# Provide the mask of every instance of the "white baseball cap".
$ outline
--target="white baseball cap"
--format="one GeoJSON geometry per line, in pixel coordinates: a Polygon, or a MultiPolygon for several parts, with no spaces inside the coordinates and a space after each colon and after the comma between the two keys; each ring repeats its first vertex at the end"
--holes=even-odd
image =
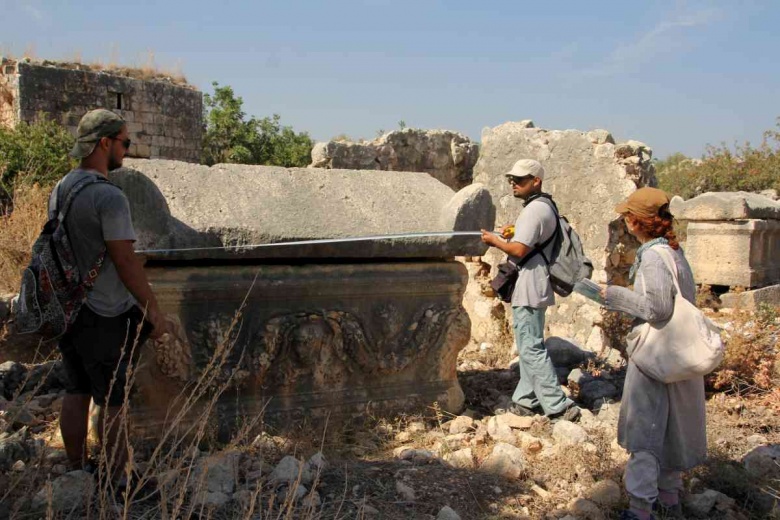
{"type": "Polygon", "coordinates": [[[515,162],[515,163],[510,171],[505,174],[506,177],[515,177],[520,178],[529,176],[533,176],[543,180],[544,176],[544,169],[538,161],[530,159],[522,159],[515,162]]]}

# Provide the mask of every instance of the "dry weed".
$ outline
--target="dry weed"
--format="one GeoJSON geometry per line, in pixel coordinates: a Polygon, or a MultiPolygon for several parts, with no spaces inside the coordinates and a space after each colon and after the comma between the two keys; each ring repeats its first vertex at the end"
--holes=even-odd
{"type": "Polygon", "coordinates": [[[718,370],[708,377],[708,381],[713,388],[744,393],[763,393],[773,390],[777,385],[778,374],[776,368],[780,362],[780,351],[778,347],[780,336],[780,322],[777,317],[780,311],[777,307],[761,306],[757,312],[735,311],[725,329],[726,351],[724,360],[718,370]]]}
{"type": "Polygon", "coordinates": [[[21,271],[29,264],[31,247],[45,223],[49,192],[37,185],[19,187],[14,195],[14,208],[12,212],[7,210],[0,216],[0,292],[14,292],[18,290],[21,277],[21,271]]]}

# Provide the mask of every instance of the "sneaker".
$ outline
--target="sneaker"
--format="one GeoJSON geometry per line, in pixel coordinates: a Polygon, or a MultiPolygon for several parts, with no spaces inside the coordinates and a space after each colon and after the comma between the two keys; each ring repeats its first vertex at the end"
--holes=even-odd
{"type": "Polygon", "coordinates": [[[512,403],[507,407],[506,411],[515,415],[523,417],[532,417],[538,415],[543,415],[542,408],[538,407],[531,409],[527,408],[516,403],[512,403]]]}
{"type": "Polygon", "coordinates": [[[562,420],[573,422],[578,422],[581,416],[581,411],[579,407],[575,405],[572,405],[564,410],[555,414],[550,415],[549,417],[551,421],[556,422],[562,420]]]}

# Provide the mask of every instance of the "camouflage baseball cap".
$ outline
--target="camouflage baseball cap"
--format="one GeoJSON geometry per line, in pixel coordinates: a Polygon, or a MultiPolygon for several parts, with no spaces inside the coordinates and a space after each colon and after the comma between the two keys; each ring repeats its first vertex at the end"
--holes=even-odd
{"type": "Polygon", "coordinates": [[[76,142],[71,150],[70,155],[76,158],[84,158],[91,154],[99,140],[104,137],[111,137],[117,134],[125,124],[125,121],[118,115],[106,109],[97,109],[89,112],[83,116],[78,125],[76,142]]]}

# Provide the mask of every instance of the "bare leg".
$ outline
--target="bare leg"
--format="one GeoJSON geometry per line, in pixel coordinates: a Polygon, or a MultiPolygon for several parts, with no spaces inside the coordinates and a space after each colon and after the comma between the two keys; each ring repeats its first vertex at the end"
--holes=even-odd
{"type": "Polygon", "coordinates": [[[106,462],[109,462],[115,449],[116,453],[113,457],[113,468],[107,468],[112,479],[117,479],[123,474],[128,457],[127,443],[121,416],[122,406],[108,406],[100,408],[98,434],[102,445],[105,445],[106,453],[109,458],[106,462]],[[104,425],[109,430],[104,432],[104,425]]]}
{"type": "Polygon", "coordinates": [[[69,464],[72,469],[80,469],[86,460],[86,445],[88,430],[88,419],[91,394],[66,394],[63,399],[60,417],[60,428],[69,464]]]}

